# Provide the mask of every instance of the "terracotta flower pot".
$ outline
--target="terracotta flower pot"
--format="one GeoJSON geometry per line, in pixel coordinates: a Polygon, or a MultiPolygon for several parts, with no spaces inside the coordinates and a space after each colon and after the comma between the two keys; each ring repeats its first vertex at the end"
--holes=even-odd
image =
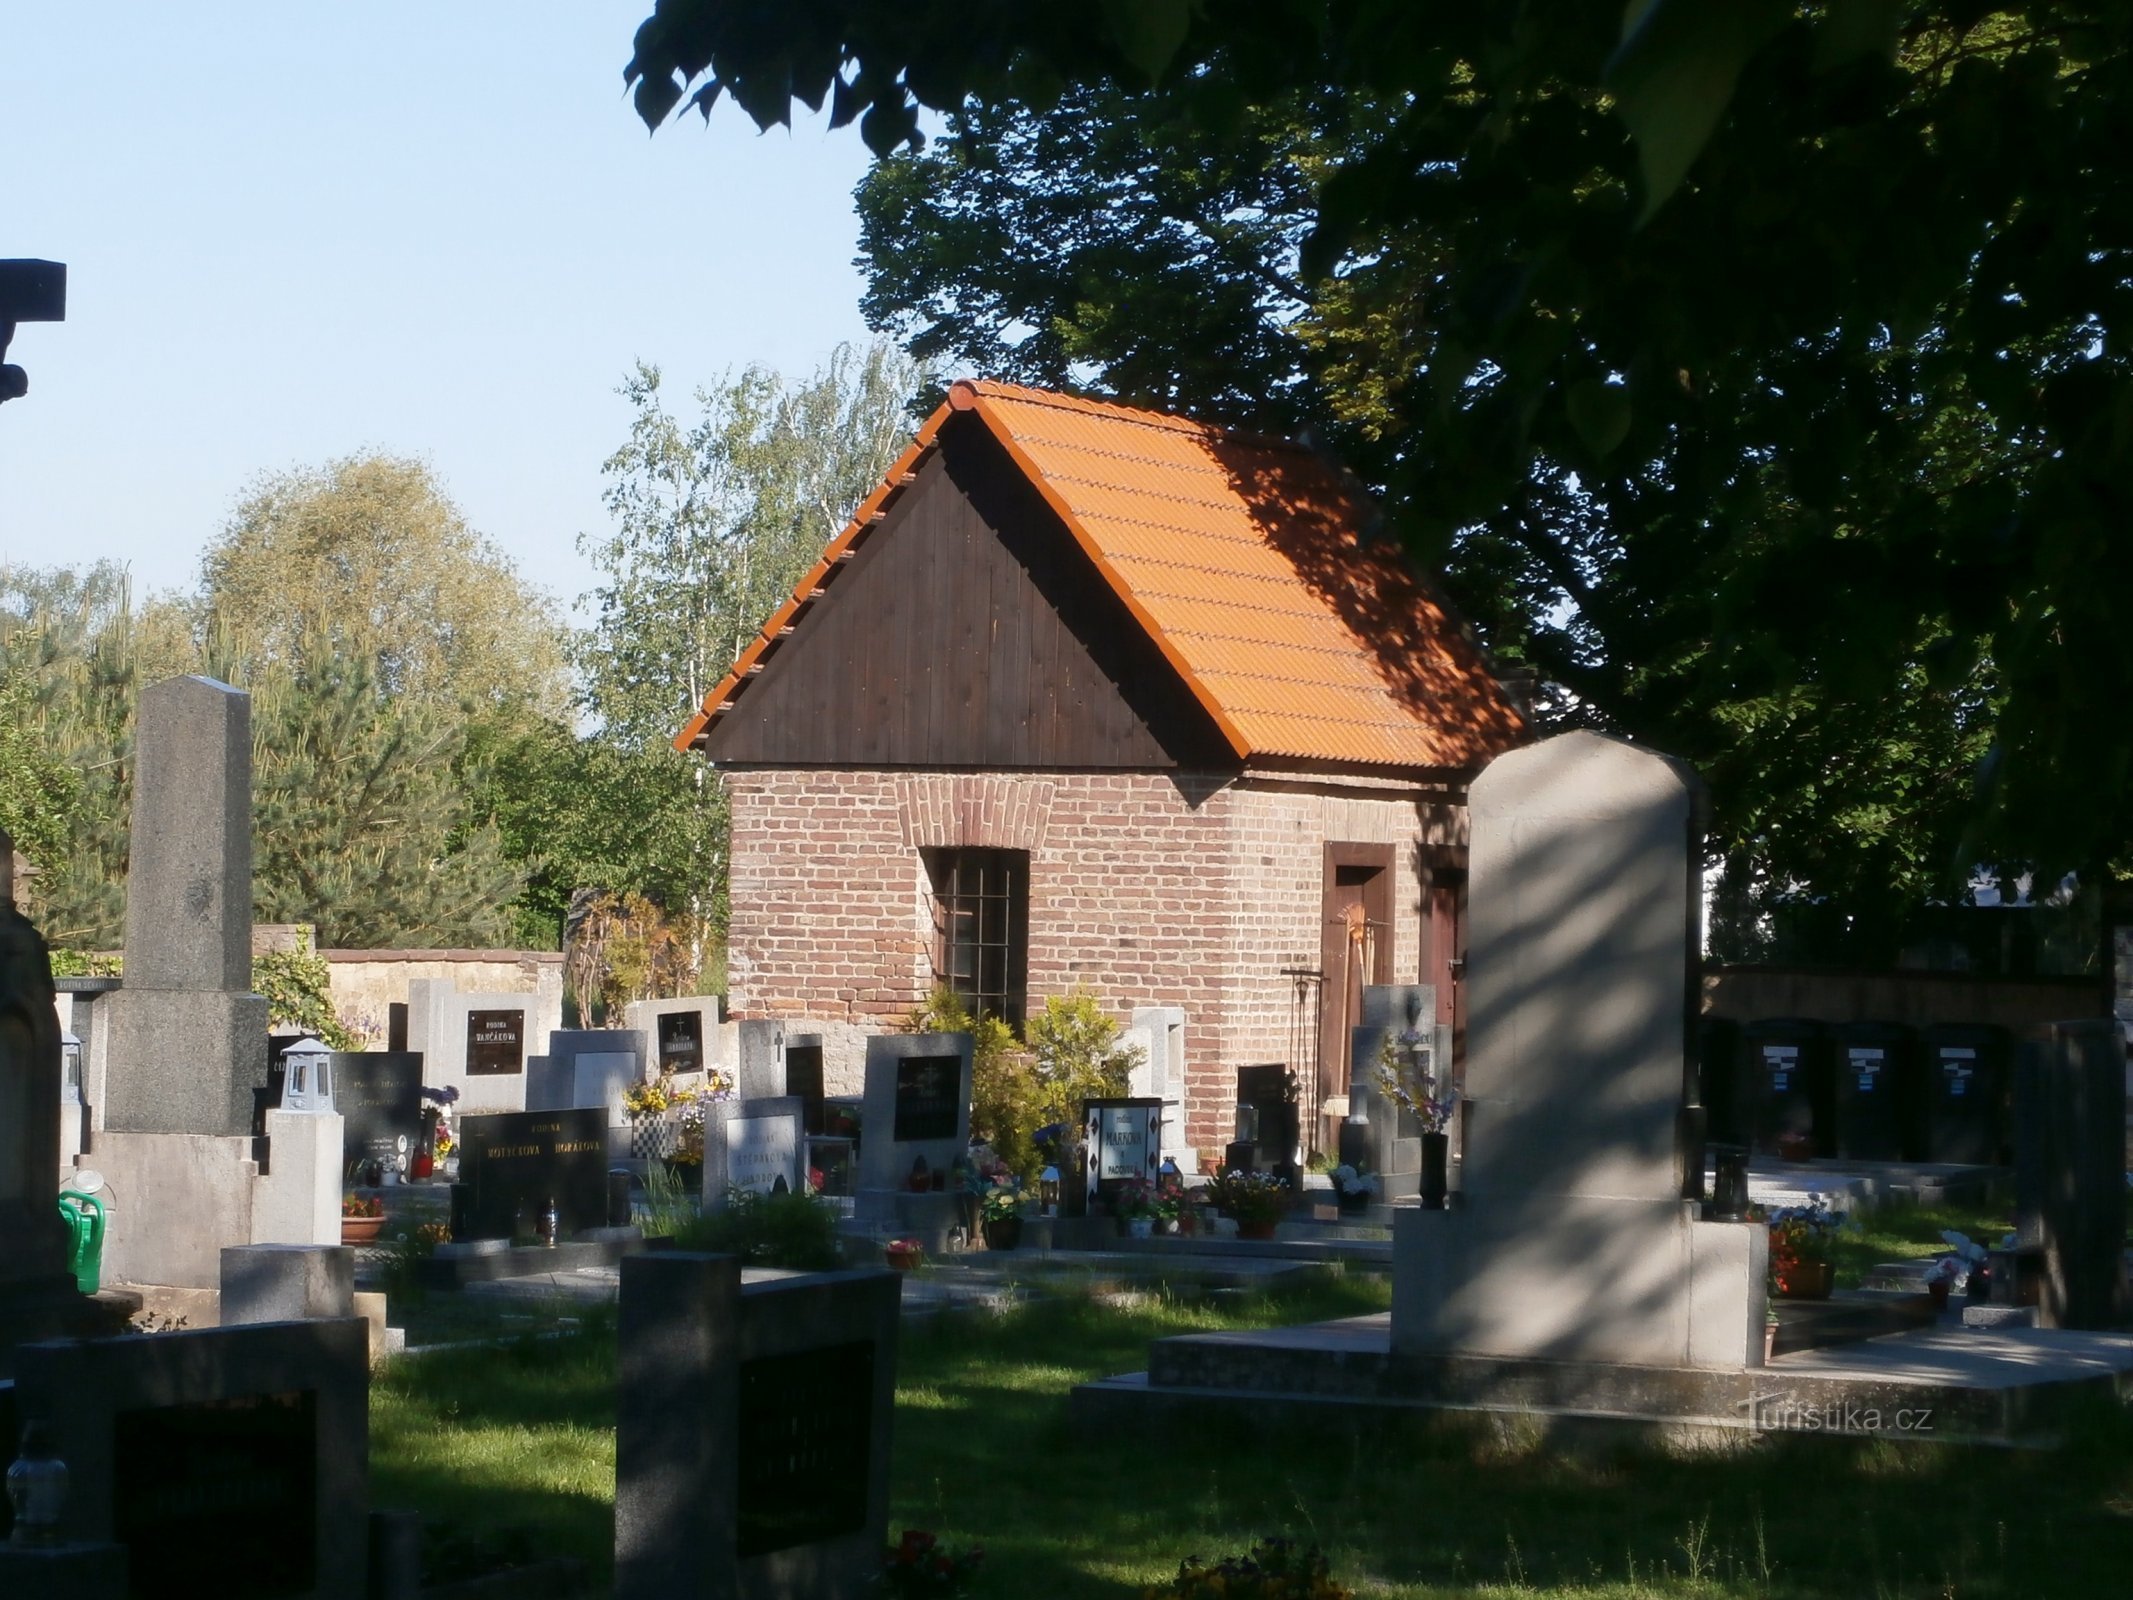
{"type": "Polygon", "coordinates": [[[1829,1298],[1834,1286],[1834,1264],[1826,1261],[1804,1261],[1782,1271],[1778,1286],[1780,1297],[1792,1299],[1824,1300],[1829,1298]]]}
{"type": "Polygon", "coordinates": [[[344,1215],[341,1220],[341,1244],[354,1245],[370,1244],[375,1242],[386,1220],[383,1216],[352,1216],[344,1215]]]}
{"type": "Polygon", "coordinates": [[[885,1262],[893,1269],[900,1272],[913,1270],[918,1266],[922,1253],[912,1250],[898,1250],[892,1249],[885,1251],[885,1262]]]}

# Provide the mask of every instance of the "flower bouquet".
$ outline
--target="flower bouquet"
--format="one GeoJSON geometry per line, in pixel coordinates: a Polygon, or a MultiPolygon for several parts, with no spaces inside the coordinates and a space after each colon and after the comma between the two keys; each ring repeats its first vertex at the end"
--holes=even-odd
{"type": "Polygon", "coordinates": [[[1351,1600],[1352,1591],[1331,1578],[1328,1560],[1317,1546],[1301,1547],[1289,1539],[1274,1538],[1257,1541],[1243,1558],[1232,1556],[1210,1567],[1197,1557],[1187,1558],[1172,1581],[1143,1589],[1143,1600],[1351,1600]]]}
{"type": "Polygon", "coordinates": [[[883,1246],[884,1258],[888,1266],[898,1271],[914,1270],[923,1261],[923,1248],[920,1240],[913,1236],[903,1236],[890,1239],[883,1246]]]}
{"type": "Polygon", "coordinates": [[[1456,1110],[1459,1093],[1448,1077],[1436,1073],[1432,1052],[1422,1033],[1410,1027],[1387,1037],[1380,1050],[1376,1074],[1378,1089],[1390,1100],[1417,1118],[1425,1135],[1445,1132],[1456,1110]]]}

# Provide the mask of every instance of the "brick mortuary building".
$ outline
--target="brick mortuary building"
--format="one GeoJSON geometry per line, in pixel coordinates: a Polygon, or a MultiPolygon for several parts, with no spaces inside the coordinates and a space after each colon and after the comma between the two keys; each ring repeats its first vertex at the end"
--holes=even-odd
{"type": "Polygon", "coordinates": [[[1389,545],[1360,538],[1373,513],[1359,490],[1307,450],[1142,411],[999,384],[961,382],[676,739],[717,766],[732,800],[730,1002],[736,1016],[782,1018],[823,1034],[831,1087],[855,1086],[865,1034],[890,1027],[940,980],[1016,1022],[1050,995],[1085,985],[1121,1020],[1137,1006],[1182,1005],[1187,1017],[1187,1142],[1205,1150],[1229,1138],[1236,1067],[1284,1061],[1300,1071],[1307,1131],[1346,1093],[1346,1036],[1363,982],[1437,982],[1441,1020],[1453,1023],[1463,901],[1465,784],[1485,761],[1524,736],[1521,718],[1444,602],[1389,545]]]}

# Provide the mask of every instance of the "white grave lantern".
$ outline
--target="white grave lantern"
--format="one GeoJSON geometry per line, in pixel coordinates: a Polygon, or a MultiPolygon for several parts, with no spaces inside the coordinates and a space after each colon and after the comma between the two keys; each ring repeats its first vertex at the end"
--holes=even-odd
{"type": "Polygon", "coordinates": [[[317,1039],[306,1036],[287,1048],[283,1054],[285,1071],[281,1110],[322,1115],[333,1114],[335,1110],[331,1077],[331,1051],[317,1039]]]}
{"type": "Polygon", "coordinates": [[[82,1065],[82,1041],[69,1029],[61,1034],[62,1098],[62,1104],[79,1105],[82,1101],[83,1088],[82,1065]]]}

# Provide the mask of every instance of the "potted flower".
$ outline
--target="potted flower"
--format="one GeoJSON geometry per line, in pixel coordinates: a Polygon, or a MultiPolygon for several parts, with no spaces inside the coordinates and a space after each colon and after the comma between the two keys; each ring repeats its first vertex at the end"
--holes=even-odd
{"type": "Polygon", "coordinates": [[[912,1236],[904,1236],[890,1239],[883,1245],[884,1258],[888,1266],[900,1272],[913,1270],[922,1263],[923,1251],[920,1240],[912,1236]]]}
{"type": "Polygon", "coordinates": [[[1947,1308],[1953,1284],[1965,1273],[1964,1263],[1952,1253],[1937,1258],[1928,1268],[1922,1280],[1936,1312],[1947,1308]]]}
{"type": "Polygon", "coordinates": [[[1255,1171],[1231,1170],[1220,1175],[1210,1186],[1218,1208],[1237,1222],[1239,1239],[1273,1239],[1278,1224],[1290,1209],[1292,1194],[1287,1180],[1275,1174],[1255,1171]]]}
{"type": "Polygon", "coordinates": [[[1122,1224],[1122,1231],[1131,1237],[1146,1238],[1152,1235],[1157,1214],[1156,1190],[1147,1179],[1136,1177],[1122,1181],[1112,1193],[1109,1208],[1122,1224]]]}
{"type": "Polygon", "coordinates": [[[1358,1170],[1355,1166],[1344,1163],[1332,1171],[1331,1180],[1342,1214],[1361,1214],[1378,1191],[1378,1185],[1373,1175],[1358,1170]]]}
{"type": "Polygon", "coordinates": [[[1018,1181],[1009,1178],[992,1184],[980,1198],[981,1229],[988,1250],[1011,1250],[1018,1246],[1022,1230],[1022,1198],[1018,1181]]]}
{"type": "Polygon", "coordinates": [[[341,1242],[345,1245],[371,1244],[377,1239],[386,1217],[382,1198],[375,1196],[360,1196],[351,1192],[344,1196],[341,1211],[341,1242]]]}
{"type": "Polygon", "coordinates": [[[1380,1092],[1419,1121],[1422,1131],[1421,1203],[1425,1208],[1444,1209],[1448,1199],[1448,1128],[1457,1106],[1459,1092],[1448,1076],[1438,1073],[1432,1052],[1420,1030],[1411,1026],[1387,1037],[1381,1047],[1377,1067],[1377,1081],[1380,1092]]]}
{"type": "Polygon", "coordinates": [[[1769,1273],[1776,1294],[1787,1299],[1828,1299],[1834,1285],[1834,1252],[1839,1236],[1847,1229],[1844,1220],[1828,1206],[1823,1195],[1814,1192],[1806,1205],[1777,1208],[1763,1217],[1769,1232],[1769,1273]]]}
{"type": "Polygon", "coordinates": [[[1166,1234],[1189,1233],[1193,1230],[1193,1208],[1181,1174],[1173,1169],[1160,1174],[1154,1198],[1155,1213],[1158,1231],[1166,1234]]]}

